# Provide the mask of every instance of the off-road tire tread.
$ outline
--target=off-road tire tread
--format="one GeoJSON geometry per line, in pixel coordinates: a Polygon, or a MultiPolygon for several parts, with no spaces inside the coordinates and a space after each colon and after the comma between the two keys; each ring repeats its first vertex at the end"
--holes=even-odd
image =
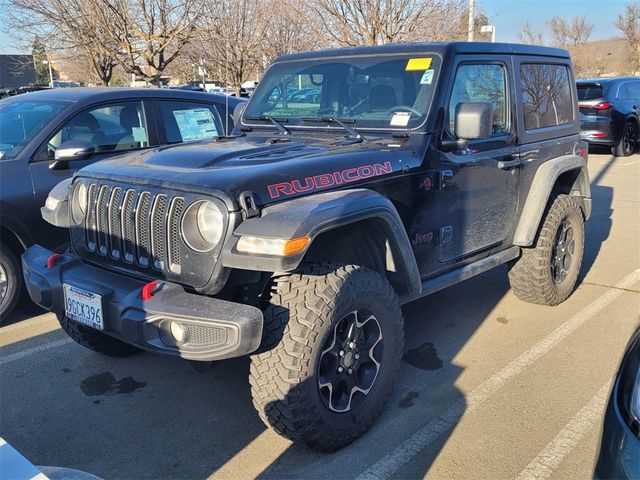
{"type": "Polygon", "coordinates": [[[58,320],[62,328],[72,340],[84,347],[107,356],[114,357],[125,357],[142,352],[139,348],[135,347],[110,336],[97,330],[81,325],[74,321],[63,315],[57,315],[58,320]]]}
{"type": "MultiPolygon", "coordinates": [[[[558,226],[567,213],[573,210],[582,218],[582,212],[576,199],[566,194],[559,194],[549,199],[534,246],[529,248],[523,248],[520,258],[510,263],[509,274],[509,280],[512,291],[519,299],[531,303],[552,306],[560,304],[567,299],[572,292],[573,287],[561,294],[556,287],[550,275],[551,265],[551,251],[553,247],[558,226]]],[[[578,254],[580,258],[574,257],[573,262],[582,265],[583,247],[578,254]]],[[[582,237],[581,245],[584,246],[584,223],[580,230],[582,237]]]]}
{"type": "MultiPolygon", "coordinates": [[[[348,277],[355,276],[361,288],[375,292],[387,306],[397,324],[393,326],[399,332],[395,339],[386,338],[385,340],[398,342],[396,346],[402,353],[403,343],[403,320],[398,297],[388,281],[378,273],[360,266],[324,262],[304,265],[298,272],[275,278],[271,302],[272,318],[280,318],[285,324],[280,342],[274,347],[252,357],[250,372],[250,380],[253,403],[264,423],[286,438],[317,450],[333,451],[350,443],[370,428],[382,411],[389,397],[389,391],[374,415],[352,428],[348,436],[338,436],[324,427],[314,406],[305,401],[300,391],[291,388],[305,380],[314,360],[311,346],[317,341],[323,325],[329,321],[327,313],[336,306],[335,299],[348,277]]],[[[395,365],[387,365],[395,376],[400,365],[400,355],[395,365]]]]}

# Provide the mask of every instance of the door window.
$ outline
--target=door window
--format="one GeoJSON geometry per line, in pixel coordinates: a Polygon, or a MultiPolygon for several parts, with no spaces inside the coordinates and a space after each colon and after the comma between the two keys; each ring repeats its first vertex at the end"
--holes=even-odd
{"type": "Polygon", "coordinates": [[[48,142],[47,149],[47,156],[52,159],[57,148],[65,142],[71,140],[79,140],[87,142],[94,146],[96,153],[118,152],[148,147],[149,143],[143,107],[141,102],[125,102],[127,103],[112,104],[84,111],[76,115],[66,122],[53,136],[48,142]]]}
{"type": "Polygon", "coordinates": [[[167,143],[171,144],[184,142],[208,140],[223,134],[219,117],[214,105],[210,104],[190,102],[168,101],[160,101],[159,106],[160,116],[164,129],[167,143]]]}
{"type": "Polygon", "coordinates": [[[522,64],[520,72],[524,113],[525,130],[533,130],[541,128],[570,124],[574,121],[574,108],[572,100],[570,76],[567,66],[563,65],[539,64],[522,64]]]}
{"type": "Polygon", "coordinates": [[[640,82],[628,82],[624,85],[626,86],[626,99],[629,100],[640,101],[640,82]]]}
{"type": "Polygon", "coordinates": [[[465,64],[458,68],[453,86],[449,107],[449,123],[451,132],[455,131],[455,113],[458,103],[475,102],[489,103],[492,107],[493,127],[493,135],[500,135],[509,131],[506,86],[506,72],[504,66],[497,64],[465,64]]]}

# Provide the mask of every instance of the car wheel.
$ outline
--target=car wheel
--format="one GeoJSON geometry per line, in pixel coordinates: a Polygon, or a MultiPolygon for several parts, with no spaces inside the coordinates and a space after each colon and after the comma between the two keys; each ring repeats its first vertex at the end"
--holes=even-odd
{"type": "Polygon", "coordinates": [[[631,122],[627,122],[624,126],[619,144],[613,147],[612,148],[612,154],[617,157],[624,157],[632,155],[635,152],[638,145],[639,138],[637,126],[631,122]]]}
{"type": "Polygon", "coordinates": [[[116,357],[126,357],[141,352],[138,348],[121,341],[93,328],[79,324],[65,316],[59,314],[57,317],[62,329],[77,343],[84,347],[107,356],[116,357]]]}
{"type": "Polygon", "coordinates": [[[532,303],[552,306],[562,303],[572,292],[575,286],[582,262],[584,246],[584,221],[581,209],[576,199],[568,195],[560,194],[550,200],[543,218],[543,222],[534,245],[530,248],[523,248],[520,258],[510,263],[509,274],[510,285],[516,296],[522,300],[532,303]]]}
{"type": "Polygon", "coordinates": [[[387,280],[378,273],[360,266],[323,263],[305,265],[300,272],[276,278],[270,304],[287,318],[280,340],[272,349],[253,356],[251,361],[250,380],[254,405],[265,424],[287,438],[317,450],[332,451],[349,444],[368,430],[381,413],[392,389],[393,381],[400,364],[403,346],[403,319],[397,295],[387,280]]]}
{"type": "Polygon", "coordinates": [[[12,312],[21,296],[23,285],[22,271],[19,260],[16,254],[6,246],[0,243],[0,322],[4,321],[12,312]]]}

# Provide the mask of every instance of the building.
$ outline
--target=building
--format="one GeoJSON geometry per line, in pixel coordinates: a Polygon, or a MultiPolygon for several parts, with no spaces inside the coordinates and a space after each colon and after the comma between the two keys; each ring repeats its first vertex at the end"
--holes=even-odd
{"type": "Polygon", "coordinates": [[[36,83],[33,55],[15,55],[0,55],[0,86],[5,87],[19,87],[36,83]]]}

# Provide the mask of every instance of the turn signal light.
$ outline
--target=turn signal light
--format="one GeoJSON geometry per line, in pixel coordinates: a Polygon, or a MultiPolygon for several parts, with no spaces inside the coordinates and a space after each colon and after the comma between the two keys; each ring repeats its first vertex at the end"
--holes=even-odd
{"type": "Polygon", "coordinates": [[[282,239],[266,238],[247,236],[242,236],[239,240],[236,247],[239,252],[254,254],[281,256],[288,256],[297,254],[305,250],[311,241],[310,237],[306,236],[289,239],[282,239]]]}

